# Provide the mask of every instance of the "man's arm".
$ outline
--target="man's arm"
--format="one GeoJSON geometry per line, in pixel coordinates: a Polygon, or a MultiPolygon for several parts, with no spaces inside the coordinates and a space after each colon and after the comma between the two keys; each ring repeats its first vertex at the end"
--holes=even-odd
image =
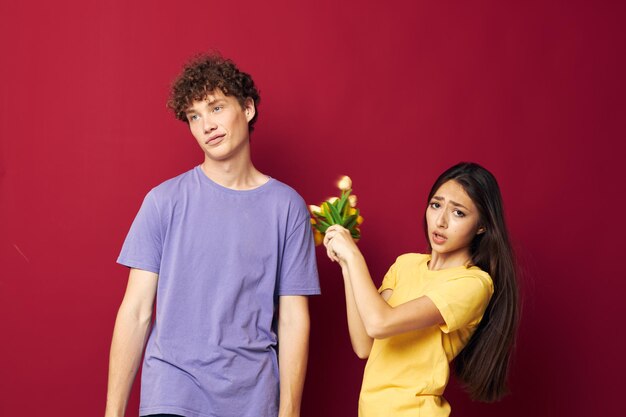
{"type": "Polygon", "coordinates": [[[154,301],[157,287],[158,275],[154,273],[137,269],[131,269],[125,295],[117,315],[111,346],[109,368],[109,374],[105,417],[120,417],[124,416],[129,394],[139,366],[151,323],[154,301]]]}
{"type": "Polygon", "coordinates": [[[279,349],[280,397],[279,417],[299,417],[301,401],[307,366],[310,323],[308,305],[308,298],[304,296],[280,296],[279,301],[279,314],[278,327],[279,349]]]}

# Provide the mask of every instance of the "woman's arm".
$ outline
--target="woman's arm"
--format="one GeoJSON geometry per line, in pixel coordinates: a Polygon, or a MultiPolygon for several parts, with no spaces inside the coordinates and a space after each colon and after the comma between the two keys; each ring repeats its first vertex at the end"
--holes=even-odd
{"type": "MultiPolygon", "coordinates": [[[[351,292],[358,316],[361,320],[366,333],[370,338],[379,339],[443,323],[443,318],[434,303],[427,297],[421,297],[395,307],[390,307],[377,290],[373,283],[365,261],[348,231],[340,226],[332,226],[327,230],[324,242],[331,260],[339,262],[344,272],[344,281],[349,282],[351,292]]],[[[348,298],[348,289],[346,285],[346,298],[348,298]]]]}
{"type": "Polygon", "coordinates": [[[369,336],[364,326],[358,311],[351,284],[348,268],[342,267],[342,271],[344,282],[347,318],[348,326],[352,347],[355,353],[359,358],[364,359],[368,358],[373,344],[373,338],[369,336]]]}

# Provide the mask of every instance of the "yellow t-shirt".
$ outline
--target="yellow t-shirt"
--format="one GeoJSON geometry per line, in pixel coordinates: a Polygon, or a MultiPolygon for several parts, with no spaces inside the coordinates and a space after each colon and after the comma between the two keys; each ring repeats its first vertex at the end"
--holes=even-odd
{"type": "Polygon", "coordinates": [[[359,403],[359,417],[390,417],[413,416],[444,417],[450,414],[450,406],[442,396],[449,379],[449,364],[467,343],[480,321],[493,293],[493,283],[489,275],[477,267],[467,268],[463,266],[430,272],[427,265],[431,255],[406,254],[398,257],[387,273],[379,290],[392,289],[393,293],[388,302],[393,307],[423,296],[428,296],[438,308],[446,324],[405,333],[374,341],[365,370],[359,403]]]}

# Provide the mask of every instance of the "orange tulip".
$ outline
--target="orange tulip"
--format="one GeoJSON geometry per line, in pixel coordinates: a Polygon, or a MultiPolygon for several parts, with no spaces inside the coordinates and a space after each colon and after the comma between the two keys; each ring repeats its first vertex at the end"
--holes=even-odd
{"type": "Polygon", "coordinates": [[[316,229],[315,228],[313,232],[314,234],[314,240],[315,246],[318,246],[322,244],[324,237],[322,233],[318,230],[316,229]]]}

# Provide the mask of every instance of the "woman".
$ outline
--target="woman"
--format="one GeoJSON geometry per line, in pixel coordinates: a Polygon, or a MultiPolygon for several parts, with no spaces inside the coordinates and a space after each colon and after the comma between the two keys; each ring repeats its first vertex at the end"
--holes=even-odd
{"type": "Polygon", "coordinates": [[[365,370],[359,403],[359,416],[449,416],[450,406],[442,396],[449,378],[449,365],[454,358],[454,370],[474,400],[493,401],[506,394],[506,378],[510,353],[516,331],[518,311],[515,264],[505,224],[500,190],[493,174],[475,163],[461,163],[449,169],[438,178],[430,191],[424,221],[431,254],[406,254],[399,257],[386,275],[378,292],[372,281],[364,258],[347,230],[339,226],[333,226],[327,230],[324,241],[330,259],[340,264],[344,279],[349,332],[354,351],[360,358],[369,358],[365,370]]]}

